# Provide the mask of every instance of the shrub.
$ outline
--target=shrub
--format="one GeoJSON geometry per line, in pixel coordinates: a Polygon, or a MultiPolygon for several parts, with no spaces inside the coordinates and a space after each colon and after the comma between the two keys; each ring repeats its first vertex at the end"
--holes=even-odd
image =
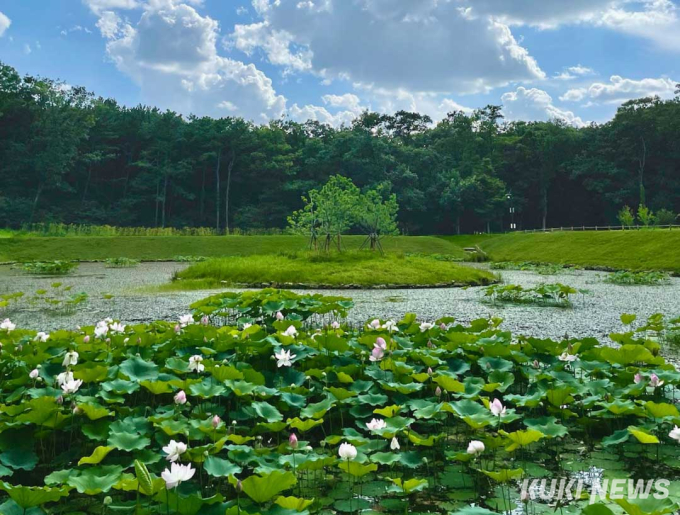
{"type": "Polygon", "coordinates": [[[652,211],[644,205],[639,205],[637,217],[644,227],[649,227],[654,225],[656,221],[656,217],[652,211]]]}
{"type": "Polygon", "coordinates": [[[667,209],[662,209],[657,212],[656,217],[656,223],[659,225],[671,225],[675,224],[678,219],[679,215],[677,215],[673,212],[667,209]]]}
{"type": "Polygon", "coordinates": [[[634,214],[629,206],[624,206],[618,213],[617,217],[619,221],[623,227],[629,227],[633,226],[635,222],[635,218],[634,214]]]}

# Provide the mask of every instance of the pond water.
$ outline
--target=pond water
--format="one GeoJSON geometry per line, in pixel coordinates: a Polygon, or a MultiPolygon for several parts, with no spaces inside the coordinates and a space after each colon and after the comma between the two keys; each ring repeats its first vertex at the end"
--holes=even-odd
{"type": "MultiPolygon", "coordinates": [[[[503,327],[515,333],[540,337],[559,338],[563,336],[593,336],[604,339],[609,333],[623,329],[619,317],[623,313],[635,313],[641,319],[658,312],[671,316],[680,316],[680,278],[672,278],[671,284],[662,286],[621,286],[604,283],[605,273],[589,271],[570,271],[555,275],[545,276],[529,271],[501,271],[503,282],[532,286],[545,282],[561,282],[577,288],[591,290],[589,295],[577,297],[571,309],[529,306],[495,305],[482,302],[482,288],[403,289],[387,290],[315,290],[320,293],[352,297],[356,305],[349,315],[350,321],[360,323],[371,317],[396,320],[408,312],[418,313],[419,319],[431,321],[442,316],[452,316],[461,322],[496,315],[504,319],[503,327]]],[[[216,291],[179,292],[158,294],[144,292],[139,289],[169,282],[174,272],[189,266],[181,263],[144,263],[134,268],[108,268],[102,263],[82,263],[72,275],[61,277],[48,277],[28,275],[10,266],[0,266],[0,294],[22,291],[28,296],[41,289],[54,291],[51,285],[57,281],[71,287],[71,293],[86,292],[90,298],[75,313],[64,315],[49,314],[44,308],[44,303],[32,304],[22,301],[17,308],[0,313],[0,317],[10,316],[19,326],[40,330],[48,330],[93,324],[107,316],[127,323],[139,323],[157,319],[174,320],[187,313],[189,304],[216,291]],[[113,295],[109,300],[103,295],[113,295]]]]}

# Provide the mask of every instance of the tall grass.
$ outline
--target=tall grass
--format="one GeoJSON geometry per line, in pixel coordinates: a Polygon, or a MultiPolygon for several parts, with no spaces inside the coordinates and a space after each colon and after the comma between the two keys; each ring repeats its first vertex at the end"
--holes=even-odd
{"type": "MultiPolygon", "coordinates": [[[[146,237],[161,236],[225,236],[225,231],[207,227],[185,227],[181,228],[169,227],[162,228],[154,227],[122,227],[106,225],[88,225],[53,223],[38,223],[22,226],[20,231],[1,230],[0,233],[6,233],[16,236],[39,237],[89,237],[142,236],[146,237]]],[[[230,231],[230,235],[275,235],[284,234],[283,230],[275,228],[267,229],[243,230],[237,228],[230,231]]]]}

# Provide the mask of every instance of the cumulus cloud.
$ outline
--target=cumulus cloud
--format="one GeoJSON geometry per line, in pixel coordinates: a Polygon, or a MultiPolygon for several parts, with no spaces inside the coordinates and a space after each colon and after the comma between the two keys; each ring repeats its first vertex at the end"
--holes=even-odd
{"type": "Polygon", "coordinates": [[[478,92],[517,81],[528,81],[546,77],[534,58],[517,42],[508,26],[489,16],[479,17],[471,16],[454,1],[423,0],[416,2],[409,0],[275,0],[253,0],[253,7],[264,20],[250,25],[237,25],[231,36],[234,46],[249,53],[256,48],[261,49],[271,63],[290,61],[293,55],[308,69],[328,80],[339,78],[393,90],[403,89],[415,92],[478,92]]]}
{"type": "Polygon", "coordinates": [[[6,30],[10,27],[11,23],[11,22],[10,18],[5,15],[4,13],[0,12],[0,37],[2,37],[6,30]]]}
{"type": "Polygon", "coordinates": [[[573,80],[581,77],[595,74],[594,70],[588,67],[583,66],[579,64],[575,66],[565,68],[562,72],[555,75],[553,79],[560,80],[573,80]]]}
{"type": "Polygon", "coordinates": [[[617,75],[613,75],[608,83],[596,82],[587,87],[570,89],[563,95],[559,97],[561,101],[580,102],[586,100],[592,103],[608,103],[615,104],[636,98],[652,96],[658,96],[662,98],[673,98],[677,82],[667,78],[648,78],[640,80],[626,79],[617,75]]]}
{"type": "Polygon", "coordinates": [[[94,13],[98,15],[106,11],[117,10],[129,10],[139,8],[141,5],[138,0],[82,0],[90,9],[94,13]]]}
{"type": "Polygon", "coordinates": [[[216,46],[219,28],[217,22],[208,16],[201,16],[192,5],[171,0],[152,0],[145,6],[138,23],[124,22],[114,11],[101,11],[98,26],[105,37],[109,38],[107,45],[107,53],[119,69],[130,76],[139,84],[143,97],[147,102],[187,114],[222,116],[228,115],[241,116],[259,122],[281,116],[285,110],[285,98],[277,94],[270,79],[252,64],[248,64],[219,55],[216,46]]]}
{"type": "Polygon", "coordinates": [[[561,109],[555,106],[551,96],[545,91],[535,88],[528,89],[520,87],[515,91],[504,93],[501,98],[503,105],[503,113],[508,120],[521,120],[544,121],[559,119],[577,127],[585,126],[583,120],[571,111],[561,109]]]}
{"type": "Polygon", "coordinates": [[[638,2],[621,2],[604,13],[598,24],[604,27],[651,40],[664,49],[675,52],[680,51],[680,15],[677,4],[670,0],[642,0],[638,2]]]}

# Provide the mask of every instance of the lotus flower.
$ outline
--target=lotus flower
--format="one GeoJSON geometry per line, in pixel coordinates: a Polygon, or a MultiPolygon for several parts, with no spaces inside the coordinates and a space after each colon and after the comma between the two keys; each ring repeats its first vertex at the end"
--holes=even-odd
{"type": "Polygon", "coordinates": [[[180,459],[180,455],[187,451],[187,444],[173,440],[171,440],[168,445],[162,448],[164,453],[165,451],[167,460],[174,463],[180,459]]]}
{"type": "Polygon", "coordinates": [[[398,450],[400,449],[400,445],[396,437],[396,436],[392,438],[390,445],[390,449],[393,450],[398,450]]]}
{"type": "Polygon", "coordinates": [[[289,326],[283,334],[286,336],[294,338],[298,333],[296,328],[292,325],[290,326],[289,326]]]}
{"type": "Polygon", "coordinates": [[[336,321],[334,321],[333,323],[332,321],[331,327],[336,330],[340,328],[340,323],[336,321]]]}
{"type": "Polygon", "coordinates": [[[350,460],[354,460],[357,455],[357,451],[356,447],[351,444],[347,443],[342,443],[339,448],[338,454],[341,459],[350,460]]]}
{"type": "Polygon", "coordinates": [[[117,322],[110,325],[110,329],[112,332],[119,333],[123,333],[125,330],[125,325],[118,322],[117,322]]]}
{"type": "Polygon", "coordinates": [[[75,380],[71,379],[60,385],[65,394],[73,394],[77,392],[83,382],[82,380],[75,380]]]}
{"type": "Polygon", "coordinates": [[[66,353],[64,359],[62,363],[62,366],[67,367],[71,365],[77,365],[79,356],[78,352],[75,351],[71,351],[66,353]]]}
{"type": "Polygon", "coordinates": [[[673,430],[670,431],[669,436],[671,438],[679,442],[680,442],[680,428],[676,425],[675,425],[673,430]]]}
{"type": "Polygon", "coordinates": [[[34,341],[46,342],[50,335],[48,333],[42,332],[38,332],[34,338],[34,341]]]}
{"type": "Polygon", "coordinates": [[[480,441],[474,440],[472,440],[469,444],[467,449],[467,453],[473,455],[477,455],[482,453],[485,449],[484,443],[480,441]]]}
{"type": "Polygon", "coordinates": [[[9,333],[15,329],[16,325],[11,322],[10,319],[4,319],[0,324],[0,330],[6,330],[8,334],[9,333]]]}
{"type": "Polygon", "coordinates": [[[428,331],[434,327],[434,324],[426,322],[422,322],[419,326],[419,328],[421,332],[425,332],[428,331]]]}
{"type": "Polygon", "coordinates": [[[639,384],[642,380],[642,376],[640,373],[636,373],[634,377],[634,382],[635,384],[639,384]]]}
{"type": "Polygon", "coordinates": [[[291,353],[291,351],[287,351],[282,349],[280,352],[273,354],[277,361],[277,367],[288,367],[292,366],[292,360],[297,356],[291,353]]]}
{"type": "Polygon", "coordinates": [[[89,335],[85,335],[83,339],[84,344],[85,343],[89,343],[90,339],[90,336],[89,335]]]}
{"type": "Polygon", "coordinates": [[[369,430],[372,431],[382,430],[382,429],[386,428],[386,423],[384,420],[380,419],[372,419],[371,422],[367,423],[366,425],[369,430]]]}
{"type": "Polygon", "coordinates": [[[392,320],[388,320],[381,328],[385,329],[390,332],[396,332],[398,329],[397,323],[392,320]]]}
{"type": "Polygon", "coordinates": [[[653,373],[650,377],[650,386],[654,387],[654,388],[662,386],[664,383],[664,381],[658,379],[660,378],[657,375],[653,373]]]}
{"type": "Polygon", "coordinates": [[[189,358],[189,362],[188,371],[194,371],[199,373],[205,371],[205,366],[201,362],[203,361],[203,357],[199,355],[194,355],[189,358]]]}
{"type": "Polygon", "coordinates": [[[191,479],[194,475],[196,469],[192,469],[191,465],[183,465],[176,463],[172,463],[170,469],[165,469],[161,474],[162,479],[165,481],[167,489],[172,489],[178,486],[182,482],[191,479]]]}
{"type": "Polygon", "coordinates": [[[437,397],[441,397],[442,393],[442,391],[440,387],[438,385],[435,390],[435,394],[437,397]]]}
{"type": "Polygon", "coordinates": [[[216,429],[221,423],[222,422],[221,418],[217,415],[216,415],[212,418],[211,422],[212,426],[216,429]]]}
{"type": "Polygon", "coordinates": [[[560,355],[558,359],[561,361],[569,363],[573,362],[578,359],[577,355],[570,354],[567,352],[565,352],[560,355]]]}
{"type": "Polygon", "coordinates": [[[368,358],[373,362],[377,362],[383,359],[384,355],[384,351],[381,347],[377,346],[376,346],[372,349],[371,356],[368,358]]]}
{"type": "Polygon", "coordinates": [[[285,318],[283,314],[279,311],[276,314],[276,320],[279,321],[283,320],[285,318]]]}
{"type": "Polygon", "coordinates": [[[385,340],[381,337],[378,337],[374,345],[377,347],[379,347],[384,350],[386,350],[387,349],[387,345],[385,340]]]}
{"type": "Polygon", "coordinates": [[[204,315],[201,319],[201,325],[205,326],[209,325],[209,320],[208,316],[204,315]]]}
{"type": "Polygon", "coordinates": [[[504,415],[506,411],[506,409],[503,405],[500,400],[496,399],[495,399],[490,403],[489,408],[493,415],[497,416],[499,417],[504,415]]]}
{"type": "Polygon", "coordinates": [[[29,377],[34,380],[38,378],[39,376],[39,371],[36,367],[36,369],[34,369],[29,373],[29,377]]]}
{"type": "Polygon", "coordinates": [[[296,449],[298,445],[298,439],[295,433],[291,433],[289,437],[289,444],[291,448],[296,449]]]}
{"type": "Polygon", "coordinates": [[[186,403],[187,402],[187,398],[185,392],[181,389],[174,397],[174,402],[177,404],[182,405],[186,403]]]}
{"type": "Polygon", "coordinates": [[[378,319],[374,319],[368,324],[368,328],[371,329],[375,330],[380,329],[381,325],[380,320],[378,319]]]}
{"type": "Polygon", "coordinates": [[[195,323],[194,317],[190,314],[186,314],[179,317],[179,323],[182,328],[186,327],[195,323]]]}
{"type": "Polygon", "coordinates": [[[65,383],[69,382],[74,380],[73,372],[68,371],[58,374],[56,380],[58,385],[61,386],[65,383]]]}

